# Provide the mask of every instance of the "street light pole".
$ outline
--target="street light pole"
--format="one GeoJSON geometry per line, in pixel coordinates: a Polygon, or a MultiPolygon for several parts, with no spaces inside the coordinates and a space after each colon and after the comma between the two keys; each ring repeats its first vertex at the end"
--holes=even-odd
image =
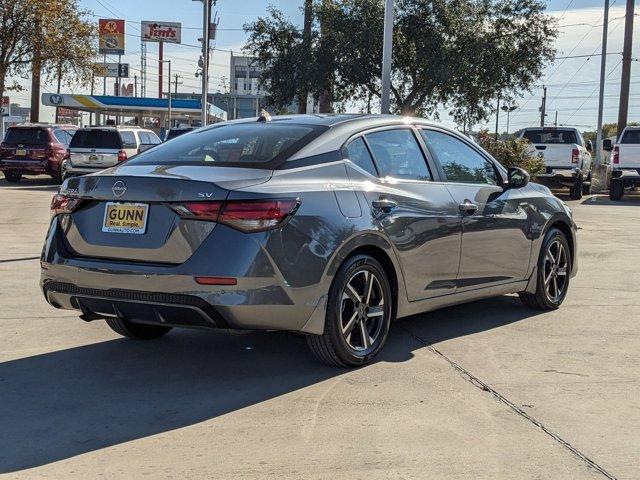
{"type": "Polygon", "coordinates": [[[386,0],[385,6],[384,21],[383,48],[382,79],[381,106],[381,113],[386,114],[390,113],[390,102],[391,82],[392,60],[393,34],[394,0],[386,0]]]}
{"type": "Polygon", "coordinates": [[[209,58],[209,28],[211,0],[203,0],[203,27],[202,50],[202,57],[203,61],[202,66],[202,116],[201,120],[202,126],[206,126],[208,122],[208,113],[207,109],[208,97],[209,58]]]}

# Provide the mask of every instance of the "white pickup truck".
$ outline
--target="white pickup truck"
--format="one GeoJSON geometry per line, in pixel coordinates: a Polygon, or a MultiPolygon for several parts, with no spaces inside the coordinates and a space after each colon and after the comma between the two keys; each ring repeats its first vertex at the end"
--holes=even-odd
{"type": "Polygon", "coordinates": [[[591,193],[592,163],[592,145],[590,141],[585,141],[578,129],[571,127],[531,127],[523,129],[519,137],[530,141],[532,151],[544,161],[546,168],[545,172],[536,176],[535,181],[546,185],[551,188],[568,187],[571,199],[576,200],[581,199],[583,194],[587,195],[591,193]]]}
{"type": "Polygon", "coordinates": [[[611,165],[611,173],[610,196],[611,200],[621,200],[624,194],[625,188],[637,187],[640,183],[640,127],[636,126],[629,126],[624,129],[617,144],[613,145],[613,142],[609,139],[604,140],[602,148],[606,151],[611,151],[610,161],[611,165]]]}

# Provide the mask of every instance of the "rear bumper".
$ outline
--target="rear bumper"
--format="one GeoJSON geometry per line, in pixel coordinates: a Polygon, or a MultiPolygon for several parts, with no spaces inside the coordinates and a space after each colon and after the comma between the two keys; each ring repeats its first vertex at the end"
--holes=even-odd
{"type": "Polygon", "coordinates": [[[65,169],[65,176],[69,177],[72,176],[81,176],[99,172],[108,168],[108,166],[95,168],[87,167],[83,167],[73,166],[68,162],[65,169]]]}
{"type": "Polygon", "coordinates": [[[59,221],[54,218],[46,240],[41,259],[41,288],[48,303],[57,308],[80,311],[82,318],[90,320],[116,316],[143,323],[214,328],[299,331],[309,333],[323,333],[317,329],[324,324],[324,307],[328,286],[319,281],[316,285],[308,280],[314,277],[323,278],[322,272],[307,272],[305,284],[296,285],[296,280],[275,269],[276,260],[265,252],[264,244],[220,224],[187,261],[179,265],[116,261],[81,257],[73,253],[63,241],[59,221]],[[200,285],[195,280],[195,276],[219,276],[237,278],[237,286],[200,285]]]}
{"type": "Polygon", "coordinates": [[[545,173],[537,174],[535,177],[535,181],[546,186],[570,186],[582,175],[582,173],[578,167],[560,168],[548,167],[545,173]]]}
{"type": "Polygon", "coordinates": [[[0,159],[0,171],[6,171],[19,172],[25,174],[52,174],[57,166],[51,159],[46,159],[42,160],[38,159],[11,160],[5,159],[0,159]]]}

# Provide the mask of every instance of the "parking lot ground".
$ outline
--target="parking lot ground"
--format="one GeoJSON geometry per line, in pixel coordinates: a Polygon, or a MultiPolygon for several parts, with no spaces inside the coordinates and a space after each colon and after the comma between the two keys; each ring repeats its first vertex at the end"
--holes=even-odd
{"type": "Polygon", "coordinates": [[[378,363],[352,371],[322,367],[310,356],[301,337],[285,333],[230,335],[217,332],[178,331],[150,344],[120,339],[101,322],[84,323],[71,312],[54,310],[46,305],[38,288],[38,256],[49,219],[48,204],[55,188],[44,178],[10,186],[0,179],[0,372],[0,477],[13,478],[331,478],[339,479],[442,478],[639,478],[640,469],[640,336],[638,332],[640,280],[640,195],[615,204],[599,194],[570,204],[579,225],[580,271],[561,310],[544,314],[522,308],[516,296],[506,296],[399,320],[378,363]]]}

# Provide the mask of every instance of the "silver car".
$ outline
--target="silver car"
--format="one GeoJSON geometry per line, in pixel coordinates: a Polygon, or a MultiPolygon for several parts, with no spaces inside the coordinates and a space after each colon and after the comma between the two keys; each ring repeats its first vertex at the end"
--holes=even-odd
{"type": "Polygon", "coordinates": [[[382,349],[394,319],[491,296],[518,293],[527,308],[557,309],[565,299],[571,278],[576,274],[576,227],[569,209],[544,186],[529,183],[528,173],[516,168],[507,170],[465,136],[422,119],[372,115],[303,115],[259,118],[219,124],[188,133],[110,169],[91,175],[67,180],[52,201],[53,217],[43,250],[41,284],[46,299],[53,307],[78,310],[85,321],[104,319],[118,334],[137,339],[155,339],[178,327],[293,331],[304,334],[313,353],[322,361],[339,367],[368,364],[382,349]]]}

